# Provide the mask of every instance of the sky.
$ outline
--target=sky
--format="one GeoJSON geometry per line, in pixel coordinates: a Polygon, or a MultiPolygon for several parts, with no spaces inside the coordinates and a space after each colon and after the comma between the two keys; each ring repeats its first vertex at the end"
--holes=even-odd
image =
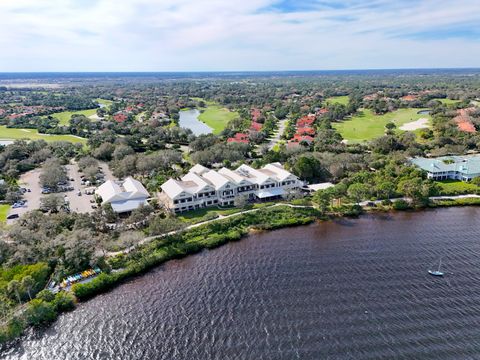
{"type": "Polygon", "coordinates": [[[61,71],[248,71],[424,68],[480,67],[480,0],[320,0],[316,1],[296,0],[0,0],[0,72],[61,71]]]}

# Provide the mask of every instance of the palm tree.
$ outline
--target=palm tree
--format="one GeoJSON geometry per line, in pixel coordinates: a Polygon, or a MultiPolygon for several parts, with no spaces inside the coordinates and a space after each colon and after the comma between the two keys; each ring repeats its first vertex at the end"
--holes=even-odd
{"type": "Polygon", "coordinates": [[[14,293],[16,296],[18,300],[18,303],[21,304],[20,290],[21,286],[20,282],[16,280],[12,280],[8,283],[7,287],[7,291],[10,293],[14,293]]]}
{"type": "Polygon", "coordinates": [[[31,294],[32,289],[35,284],[35,280],[29,275],[28,275],[23,278],[21,283],[23,287],[27,292],[28,296],[29,296],[30,300],[32,299],[31,294]]]}

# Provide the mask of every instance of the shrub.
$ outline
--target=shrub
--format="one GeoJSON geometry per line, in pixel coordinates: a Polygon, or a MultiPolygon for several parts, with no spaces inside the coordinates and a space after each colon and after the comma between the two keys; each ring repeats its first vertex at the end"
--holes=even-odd
{"type": "Polygon", "coordinates": [[[384,206],[388,206],[392,205],[392,201],[389,199],[386,199],[382,200],[381,204],[384,206]]]}
{"type": "Polygon", "coordinates": [[[36,295],[36,298],[42,300],[46,302],[51,302],[54,300],[55,296],[51,291],[45,289],[41,291],[36,295]]]}
{"type": "Polygon", "coordinates": [[[57,313],[53,304],[39,299],[35,299],[30,301],[25,312],[25,316],[26,320],[29,325],[38,326],[47,324],[52,322],[57,318],[57,313]]]}
{"type": "Polygon", "coordinates": [[[19,318],[18,317],[14,317],[8,321],[8,323],[0,328],[0,343],[3,343],[14,339],[18,337],[22,334],[25,327],[25,323],[19,318]]]}
{"type": "Polygon", "coordinates": [[[73,310],[75,307],[75,299],[73,295],[71,293],[62,291],[58,293],[57,293],[54,298],[53,304],[58,312],[61,312],[73,310]]]}
{"type": "Polygon", "coordinates": [[[405,210],[410,208],[409,204],[405,200],[401,199],[394,202],[393,203],[393,209],[398,210],[405,210]]]}

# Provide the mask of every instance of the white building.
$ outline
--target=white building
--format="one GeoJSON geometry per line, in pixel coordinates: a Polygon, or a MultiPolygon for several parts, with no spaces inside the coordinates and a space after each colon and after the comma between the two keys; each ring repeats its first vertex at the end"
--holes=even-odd
{"type": "Polygon", "coordinates": [[[427,178],[435,180],[445,180],[449,179],[456,180],[469,181],[474,178],[480,176],[480,155],[466,155],[464,156],[447,156],[435,158],[428,158],[418,157],[410,160],[410,162],[427,172],[427,178]]]}
{"type": "Polygon", "coordinates": [[[119,183],[109,180],[102,184],[94,193],[98,196],[102,198],[102,205],[109,202],[115,212],[120,213],[129,212],[143,205],[147,205],[147,200],[150,196],[150,195],[143,185],[138,181],[129,176],[121,183],[119,183]]]}
{"type": "Polygon", "coordinates": [[[196,165],[184,176],[180,180],[170,179],[161,186],[162,192],[158,194],[160,201],[169,209],[175,212],[181,212],[211,206],[230,206],[235,204],[235,200],[241,196],[251,199],[273,199],[282,197],[290,191],[301,188],[303,184],[296,176],[285,170],[280,163],[272,163],[260,169],[255,169],[247,165],[242,165],[234,171],[223,167],[217,171],[211,170],[200,165],[196,165]]]}

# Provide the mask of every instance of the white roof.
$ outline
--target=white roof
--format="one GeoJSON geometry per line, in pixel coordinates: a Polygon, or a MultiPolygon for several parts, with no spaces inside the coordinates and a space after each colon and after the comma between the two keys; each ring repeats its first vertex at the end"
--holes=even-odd
{"type": "Polygon", "coordinates": [[[251,181],[246,177],[237,172],[224,167],[225,168],[221,168],[218,172],[224,176],[225,176],[233,181],[238,184],[242,182],[247,182],[251,184],[252,184],[252,181],[251,181]]]}
{"type": "Polygon", "coordinates": [[[265,182],[270,179],[270,180],[274,180],[271,177],[247,165],[244,164],[237,168],[236,172],[247,178],[252,182],[257,184],[261,184],[265,182]]]}
{"type": "Polygon", "coordinates": [[[194,192],[197,192],[210,185],[211,186],[210,182],[207,181],[196,173],[190,172],[181,178],[184,181],[189,181],[194,182],[197,186],[197,187],[194,192]]]}
{"type": "Polygon", "coordinates": [[[209,169],[199,164],[197,164],[191,168],[189,172],[194,173],[200,175],[204,173],[209,171],[209,169]]]}
{"type": "Polygon", "coordinates": [[[168,197],[172,199],[174,198],[184,191],[193,194],[194,189],[195,187],[188,186],[187,182],[182,181],[178,181],[173,179],[170,179],[160,186],[162,190],[168,197]]]}
{"type": "Polygon", "coordinates": [[[275,163],[267,164],[264,168],[274,173],[276,178],[277,177],[279,181],[283,181],[292,175],[289,171],[285,170],[281,164],[277,162],[278,163],[275,163]]]}
{"type": "Polygon", "coordinates": [[[138,208],[142,205],[146,205],[147,203],[145,199],[131,199],[131,200],[112,202],[111,205],[113,210],[118,213],[128,212],[134,210],[138,208]]]}
{"type": "Polygon", "coordinates": [[[100,186],[99,185],[98,189],[94,192],[102,198],[103,203],[110,203],[118,201],[123,201],[135,199],[141,199],[146,200],[150,195],[141,183],[131,177],[129,177],[120,185],[115,182],[111,180],[107,181],[100,186]]]}
{"type": "Polygon", "coordinates": [[[221,174],[213,170],[210,170],[202,175],[203,177],[211,182],[215,188],[216,189],[218,189],[222,187],[231,181],[227,178],[221,174]]]}

